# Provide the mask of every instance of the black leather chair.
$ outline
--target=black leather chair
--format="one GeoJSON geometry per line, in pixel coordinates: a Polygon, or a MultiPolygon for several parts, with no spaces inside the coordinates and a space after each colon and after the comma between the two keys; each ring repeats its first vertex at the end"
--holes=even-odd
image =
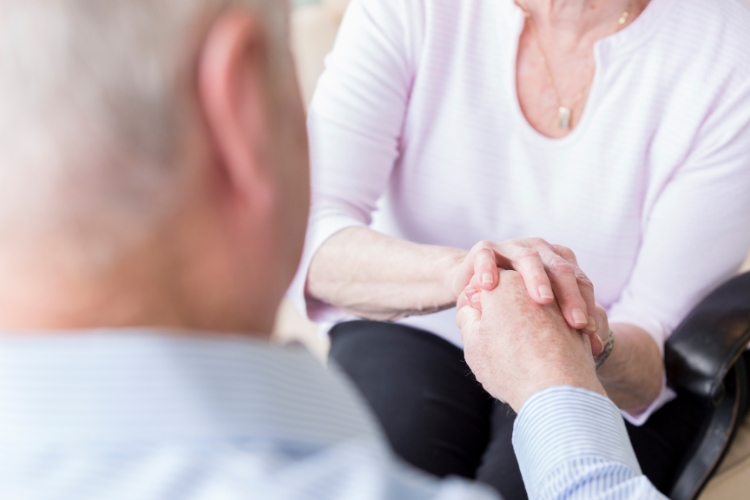
{"type": "Polygon", "coordinates": [[[720,287],[703,300],[685,319],[670,337],[665,347],[665,362],[668,384],[682,397],[692,398],[705,409],[702,429],[693,446],[681,465],[670,494],[671,500],[691,500],[697,497],[719,465],[727,451],[735,432],[745,413],[748,397],[748,371],[745,350],[750,342],[750,272],[736,277],[720,287]]]}

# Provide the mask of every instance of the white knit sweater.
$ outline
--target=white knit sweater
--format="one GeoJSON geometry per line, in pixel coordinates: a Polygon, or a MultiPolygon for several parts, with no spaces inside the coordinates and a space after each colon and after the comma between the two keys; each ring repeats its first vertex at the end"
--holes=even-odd
{"type": "MultiPolygon", "coordinates": [[[[311,106],[309,120],[313,176],[313,208],[305,258],[290,295],[316,321],[338,321],[347,318],[335,309],[303,297],[304,281],[312,255],[327,238],[346,227],[368,225],[379,232],[417,242],[468,249],[479,241],[537,236],[572,248],[595,286],[597,300],[608,310],[610,321],[634,324],[646,330],[661,344],[698,300],[736,271],[750,247],[750,12],[734,0],[653,0],[631,25],[595,45],[597,70],[586,109],[577,128],[564,139],[550,139],[539,134],[527,123],[516,98],[515,62],[524,16],[511,0],[352,0],[311,106]]],[[[427,330],[460,345],[454,310],[406,319],[403,323],[427,330]]],[[[647,412],[629,419],[640,424],[671,396],[667,388],[647,412]]]]}

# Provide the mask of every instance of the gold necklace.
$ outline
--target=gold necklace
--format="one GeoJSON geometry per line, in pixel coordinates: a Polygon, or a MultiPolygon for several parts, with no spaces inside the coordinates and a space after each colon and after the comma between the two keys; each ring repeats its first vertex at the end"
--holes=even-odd
{"type": "MultiPolygon", "coordinates": [[[[542,61],[544,62],[550,83],[556,95],[558,106],[558,124],[561,129],[566,130],[570,129],[572,118],[572,111],[584,97],[588,91],[593,80],[595,72],[595,67],[585,86],[576,95],[570,106],[564,105],[550,65],[543,48],[532,16],[525,1],[522,9],[529,22],[530,29],[537,45],[542,55],[542,61]]],[[[631,4],[629,4],[627,9],[621,14],[617,21],[618,25],[615,33],[623,28],[630,14],[631,4]]]]}

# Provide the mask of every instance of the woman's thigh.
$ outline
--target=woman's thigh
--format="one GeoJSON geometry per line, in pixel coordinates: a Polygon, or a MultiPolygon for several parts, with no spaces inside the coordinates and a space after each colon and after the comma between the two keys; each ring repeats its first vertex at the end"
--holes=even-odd
{"type": "Polygon", "coordinates": [[[331,347],[330,356],[353,381],[359,389],[379,420],[395,452],[406,461],[419,468],[440,477],[452,475],[474,478],[489,440],[493,400],[474,378],[466,364],[460,349],[433,334],[401,325],[366,321],[356,321],[339,324],[331,332],[331,347]]]}
{"type": "Polygon", "coordinates": [[[626,423],[629,436],[643,472],[656,487],[664,494],[668,495],[674,481],[677,470],[683,458],[693,443],[699,431],[704,418],[704,410],[696,403],[687,398],[678,398],[668,403],[653,414],[643,426],[636,426],[626,423]]]}
{"type": "MultiPolygon", "coordinates": [[[[395,452],[412,465],[441,477],[453,474],[478,480],[494,487],[508,500],[525,499],[526,495],[511,442],[514,415],[507,406],[492,399],[475,380],[464,361],[462,350],[433,334],[401,325],[364,321],[338,324],[331,332],[331,358],[351,377],[378,418],[395,452]]],[[[671,487],[677,467],[698,432],[701,420],[701,409],[688,400],[678,398],[659,410],[641,427],[625,424],[643,472],[656,487],[665,493],[671,487]]]]}
{"type": "Polygon", "coordinates": [[[491,439],[483,458],[477,474],[476,479],[495,488],[502,496],[504,500],[524,500],[528,498],[512,444],[513,427],[516,416],[515,412],[506,404],[495,400],[492,417],[492,424],[491,439]]]}

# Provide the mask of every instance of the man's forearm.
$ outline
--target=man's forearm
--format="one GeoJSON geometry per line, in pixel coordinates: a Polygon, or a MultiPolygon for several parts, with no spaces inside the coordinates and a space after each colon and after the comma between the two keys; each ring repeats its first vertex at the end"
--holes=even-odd
{"type": "Polygon", "coordinates": [[[645,409],[658,397],[662,386],[663,368],[663,359],[659,349],[652,337],[639,327],[629,324],[619,323],[611,325],[615,338],[615,347],[611,355],[597,371],[598,376],[608,395],[619,408],[626,411],[636,413],[645,409]]]}
{"type": "Polygon", "coordinates": [[[361,317],[376,320],[394,320],[412,315],[430,313],[453,307],[456,300],[450,282],[457,267],[466,256],[467,252],[446,247],[417,244],[383,235],[367,228],[356,227],[342,230],[330,238],[318,249],[311,263],[307,280],[306,293],[311,297],[361,317]]]}

